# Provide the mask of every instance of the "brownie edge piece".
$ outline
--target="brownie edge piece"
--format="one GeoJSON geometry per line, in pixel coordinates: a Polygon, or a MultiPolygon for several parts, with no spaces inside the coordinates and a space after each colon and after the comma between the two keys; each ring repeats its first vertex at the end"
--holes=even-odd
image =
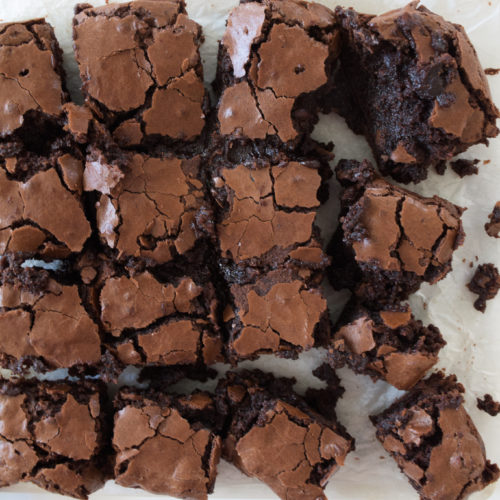
{"type": "Polygon", "coordinates": [[[332,474],[343,464],[346,456],[353,447],[353,440],[336,420],[335,413],[330,409],[325,417],[292,390],[294,379],[279,379],[258,370],[250,371],[244,370],[239,372],[228,372],[217,386],[217,411],[226,418],[223,448],[224,457],[249,476],[255,477],[270,486],[279,497],[285,500],[311,500],[326,499],[323,490],[332,474]]]}
{"type": "Polygon", "coordinates": [[[449,22],[414,1],[406,6],[377,16],[360,14],[351,9],[337,8],[336,13],[342,27],[343,47],[340,56],[340,69],[336,81],[338,87],[333,96],[334,105],[347,119],[349,124],[356,132],[366,134],[382,173],[404,183],[419,182],[427,177],[429,167],[451,158],[475,144],[484,143],[499,133],[495,123],[500,113],[493,103],[487,80],[476,53],[463,27],[449,22]]]}
{"type": "Polygon", "coordinates": [[[408,478],[411,484],[418,492],[422,500],[440,499],[457,500],[467,497],[471,493],[482,489],[499,478],[500,470],[486,459],[483,441],[470,417],[463,407],[463,386],[458,383],[454,375],[446,377],[441,371],[418,384],[409,392],[379,415],[370,417],[376,428],[376,434],[378,439],[395,460],[401,470],[408,478]]]}
{"type": "Polygon", "coordinates": [[[424,326],[421,321],[415,319],[408,305],[396,305],[377,311],[371,311],[356,303],[352,303],[347,305],[337,325],[337,329],[329,348],[328,359],[333,368],[339,368],[346,365],[357,373],[368,375],[374,380],[382,379],[401,390],[407,390],[414,386],[438,360],[438,355],[442,347],[446,344],[438,328],[432,325],[424,326]]]}
{"type": "Polygon", "coordinates": [[[221,448],[221,438],[213,432],[216,423],[215,410],[212,398],[206,393],[200,392],[194,393],[190,396],[170,396],[163,393],[150,391],[146,392],[124,387],[117,395],[114,402],[115,409],[113,445],[116,452],[115,473],[116,484],[127,487],[140,488],[150,492],[178,497],[205,500],[213,490],[221,448]]]}
{"type": "Polygon", "coordinates": [[[81,381],[74,383],[64,381],[52,382],[33,380],[28,381],[16,380],[0,381],[0,486],[8,486],[21,481],[33,483],[52,492],[83,499],[104,485],[105,480],[109,478],[107,462],[108,428],[103,413],[106,402],[106,389],[103,384],[81,381]]]}

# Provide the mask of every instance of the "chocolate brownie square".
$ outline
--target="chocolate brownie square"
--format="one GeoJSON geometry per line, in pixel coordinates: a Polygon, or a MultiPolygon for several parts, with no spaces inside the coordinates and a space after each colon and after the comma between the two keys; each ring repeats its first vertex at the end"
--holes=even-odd
{"type": "Polygon", "coordinates": [[[342,33],[342,49],[340,53],[340,67],[336,77],[337,88],[332,94],[333,105],[346,119],[353,130],[366,136],[371,146],[382,173],[404,183],[419,182],[427,177],[428,169],[479,143],[485,143],[499,133],[495,123],[500,113],[493,103],[488,83],[475,51],[462,26],[451,23],[414,1],[405,7],[376,16],[360,14],[351,9],[336,8],[336,12],[342,33]]]}
{"type": "Polygon", "coordinates": [[[208,393],[196,392],[189,396],[175,396],[153,391],[141,391],[130,388],[123,388],[114,399],[114,419],[113,446],[116,453],[115,470],[115,483],[126,487],[141,488],[147,491],[181,498],[206,499],[208,493],[212,493],[217,471],[217,466],[221,452],[221,439],[217,433],[217,421],[213,400],[208,393]]]}
{"type": "Polygon", "coordinates": [[[243,359],[254,359],[264,353],[275,353],[281,356],[296,358],[300,352],[310,349],[314,346],[325,345],[330,336],[331,328],[327,303],[320,287],[314,284],[310,284],[292,269],[282,269],[258,275],[255,279],[249,282],[230,284],[229,293],[230,300],[226,306],[223,319],[228,335],[227,348],[229,361],[235,363],[243,359]]]}
{"type": "MultiPolygon", "coordinates": [[[[146,366],[162,366],[209,365],[222,360],[222,340],[217,322],[218,301],[209,271],[190,269],[188,274],[184,274],[187,270],[171,269],[151,271],[139,268],[125,268],[109,262],[86,261],[83,257],[77,266],[86,282],[86,302],[99,322],[104,335],[104,342],[109,353],[113,356],[115,363],[110,362],[110,369],[120,371],[127,365],[146,366]]],[[[112,372],[106,375],[112,376],[116,374],[112,372]]]]}
{"type": "Polygon", "coordinates": [[[236,163],[224,150],[211,156],[210,168],[212,194],[216,203],[216,228],[223,266],[239,268],[240,271],[252,267],[263,271],[272,270],[286,264],[317,270],[325,269],[328,259],[322,250],[319,229],[315,224],[318,207],[325,197],[326,182],[331,172],[327,163],[318,159],[303,160],[282,156],[275,161],[259,154],[236,163]]]}
{"type": "MultiPolygon", "coordinates": [[[[336,420],[335,413],[331,409],[325,416],[292,390],[295,379],[275,379],[273,375],[256,370],[252,371],[244,370],[240,372],[228,372],[217,386],[217,408],[219,413],[226,418],[223,446],[223,456],[247,475],[257,478],[268,485],[282,499],[302,499],[307,500],[326,499],[323,490],[332,474],[343,464],[346,456],[353,447],[353,440],[336,420]]],[[[334,406],[336,397],[332,394],[330,403],[334,406]]]]}
{"type": "Polygon", "coordinates": [[[106,406],[106,389],[103,384],[81,380],[77,383],[62,381],[54,382],[33,380],[12,380],[0,382],[0,486],[6,486],[21,482],[31,482],[51,492],[83,499],[103,486],[106,479],[110,477],[108,463],[109,431],[104,410],[106,406]]]}
{"type": "Polygon", "coordinates": [[[271,148],[285,145],[292,148],[306,135],[310,133],[318,119],[318,114],[325,96],[332,87],[334,68],[338,53],[340,39],[333,12],[323,5],[296,0],[261,0],[257,1],[242,1],[229,15],[226,30],[220,43],[217,76],[214,86],[220,98],[217,106],[216,127],[218,133],[230,139],[260,142],[271,148]]]}
{"type": "Polygon", "coordinates": [[[55,37],[53,29],[43,18],[24,22],[0,24],[0,160],[13,158],[27,151],[37,154],[48,152],[59,138],[65,118],[63,108],[64,104],[69,100],[64,81],[65,76],[62,64],[62,52],[55,37]]]}
{"type": "Polygon", "coordinates": [[[497,480],[500,474],[498,467],[486,460],[484,444],[474,424],[464,408],[463,403],[464,387],[458,383],[454,375],[446,377],[440,372],[422,381],[400,399],[379,415],[371,417],[378,439],[394,459],[403,473],[408,477],[410,483],[418,492],[422,500],[436,499],[459,500],[497,480]]]}
{"type": "Polygon", "coordinates": [[[359,298],[376,308],[380,304],[405,300],[409,294],[417,290],[422,282],[434,283],[445,277],[450,270],[454,250],[463,243],[464,235],[461,220],[462,209],[439,197],[426,198],[391,184],[377,176],[369,161],[362,162],[341,160],[336,169],[337,177],[344,189],[341,202],[340,227],[333,239],[329,250],[333,257],[330,278],[334,288],[347,287],[354,291],[359,298]]]}
{"type": "Polygon", "coordinates": [[[90,146],[83,176],[84,191],[95,193],[96,223],[101,243],[115,251],[117,259],[122,260],[132,257],[146,262],[150,265],[164,264],[180,257],[198,257],[200,241],[213,239],[213,220],[211,206],[202,179],[202,161],[200,156],[189,158],[169,154],[159,157],[154,157],[144,154],[134,154],[116,157],[95,147],[90,146]]]}
{"type": "Polygon", "coordinates": [[[402,304],[391,306],[378,311],[370,310],[355,301],[351,301],[346,307],[337,325],[328,354],[329,363],[335,368],[340,368],[346,365],[357,373],[368,375],[375,381],[381,379],[386,381],[401,390],[407,390],[414,386],[437,361],[440,350],[446,344],[438,328],[433,325],[424,326],[421,321],[415,319],[409,306],[402,304]]]}
{"type": "Polygon", "coordinates": [[[88,105],[96,116],[109,128],[117,142],[124,147],[152,147],[164,145],[172,146],[193,141],[201,135],[205,125],[205,116],[208,111],[208,99],[203,83],[203,72],[199,51],[202,40],[201,27],[187,16],[183,0],[142,0],[134,2],[112,4],[94,8],[86,3],[77,6],[73,26],[74,45],[83,85],[82,89],[88,105]]]}
{"type": "Polygon", "coordinates": [[[39,371],[44,371],[61,368],[68,368],[72,374],[98,367],[101,360],[101,340],[98,327],[91,314],[84,306],[83,300],[79,293],[79,282],[66,273],[50,271],[38,268],[21,267],[20,262],[10,257],[2,256],[0,260],[0,366],[17,371],[23,371],[31,367],[39,371]]]}

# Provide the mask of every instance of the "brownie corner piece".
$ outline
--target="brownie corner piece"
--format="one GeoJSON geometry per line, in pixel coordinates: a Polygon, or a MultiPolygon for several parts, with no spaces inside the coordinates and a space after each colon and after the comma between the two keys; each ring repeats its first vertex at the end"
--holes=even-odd
{"type": "Polygon", "coordinates": [[[471,493],[482,489],[499,478],[500,470],[486,459],[484,444],[475,426],[463,405],[463,386],[457,382],[454,375],[446,377],[439,371],[418,384],[409,392],[383,412],[371,418],[376,430],[377,437],[384,447],[396,461],[400,469],[408,478],[411,484],[418,492],[423,500],[429,500],[437,497],[458,500],[466,497],[471,493]]]}
{"type": "Polygon", "coordinates": [[[323,5],[292,0],[260,0],[251,2],[242,2],[231,11],[219,50],[217,75],[215,86],[220,96],[216,117],[218,133],[233,140],[239,139],[274,144],[296,145],[305,134],[309,134],[318,119],[318,113],[328,88],[332,87],[333,71],[339,48],[340,40],[333,12],[323,5]]]}
{"type": "Polygon", "coordinates": [[[2,159],[14,157],[25,150],[39,153],[47,150],[60,133],[63,119],[63,105],[70,99],[64,83],[65,75],[62,65],[62,52],[55,37],[53,29],[43,18],[28,21],[0,24],[0,117],[1,121],[0,132],[0,155],[2,159]]]}
{"type": "Polygon", "coordinates": [[[53,271],[32,267],[24,267],[12,256],[3,256],[0,260],[0,365],[11,370],[23,372],[31,367],[38,371],[66,368],[72,373],[80,373],[84,370],[93,370],[99,367],[101,360],[101,340],[98,325],[86,308],[79,289],[79,283],[62,271],[53,271]]]}
{"type": "Polygon", "coordinates": [[[368,375],[374,380],[382,379],[401,390],[407,390],[414,386],[438,361],[439,352],[446,343],[437,327],[433,325],[424,326],[421,321],[415,319],[409,306],[402,304],[387,306],[380,310],[370,310],[355,302],[351,302],[346,307],[336,327],[328,353],[329,363],[336,368],[347,365],[357,373],[368,375]]]}
{"type": "Polygon", "coordinates": [[[0,472],[0,485],[7,486],[22,481],[29,481],[49,491],[83,499],[101,487],[110,476],[107,463],[109,430],[103,411],[106,404],[106,391],[103,384],[86,381],[75,383],[63,381],[53,382],[28,380],[4,381],[0,385],[1,460],[3,465],[0,472]]]}
{"type": "Polygon", "coordinates": [[[243,472],[264,482],[282,499],[302,498],[312,500],[325,498],[323,490],[330,477],[344,462],[345,457],[353,447],[353,441],[331,412],[326,417],[316,412],[298,395],[292,391],[293,379],[277,379],[272,375],[257,370],[229,372],[218,384],[216,400],[219,413],[226,416],[226,428],[223,444],[223,455],[243,472]]]}
{"type": "Polygon", "coordinates": [[[203,38],[200,25],[188,18],[183,0],[160,0],[131,2],[95,7],[87,5],[77,10],[73,23],[73,34],[76,56],[83,82],[83,90],[87,103],[99,120],[106,124],[118,144],[126,148],[153,147],[163,144],[176,146],[196,140],[204,130],[208,105],[208,99],[203,82],[203,71],[199,51],[203,38]],[[112,87],[98,83],[109,79],[115,83],[112,87]]]}
{"type": "Polygon", "coordinates": [[[354,130],[365,134],[371,146],[383,174],[405,183],[422,181],[427,177],[429,167],[451,158],[475,144],[484,143],[499,133],[495,123],[500,113],[493,103],[487,79],[473,47],[462,26],[451,23],[417,3],[411,2],[407,6],[377,16],[360,14],[351,9],[337,8],[336,13],[342,27],[343,47],[340,56],[340,66],[332,99],[337,101],[336,106],[347,119],[354,130]]]}
{"type": "Polygon", "coordinates": [[[426,198],[390,183],[375,174],[373,167],[367,161],[361,162],[342,160],[337,167],[337,177],[343,188],[340,220],[341,226],[329,247],[338,255],[333,255],[331,272],[332,284],[336,288],[336,278],[341,283],[349,283],[360,298],[374,306],[404,300],[424,282],[434,283],[445,277],[450,270],[453,253],[463,242],[464,234],[461,218],[463,209],[439,197],[426,198]],[[352,280],[352,274],[357,274],[357,279],[352,280]]]}
{"type": "Polygon", "coordinates": [[[116,453],[115,468],[115,480],[120,486],[140,488],[153,493],[203,500],[213,491],[221,449],[221,443],[213,399],[208,393],[196,392],[188,396],[172,396],[156,391],[142,391],[130,388],[123,388],[116,396],[114,402],[115,413],[114,420],[113,447],[116,453]]]}

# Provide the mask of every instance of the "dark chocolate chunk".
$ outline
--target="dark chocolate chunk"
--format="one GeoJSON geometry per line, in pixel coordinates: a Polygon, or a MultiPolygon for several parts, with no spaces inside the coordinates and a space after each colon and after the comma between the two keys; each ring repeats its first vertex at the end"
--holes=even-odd
{"type": "Polygon", "coordinates": [[[490,394],[485,394],[482,399],[477,397],[477,407],[481,410],[487,413],[492,416],[497,416],[500,412],[500,403],[494,400],[490,394]]]}
{"type": "Polygon", "coordinates": [[[404,300],[424,282],[434,283],[445,277],[450,270],[453,251],[463,243],[464,235],[461,220],[462,209],[439,197],[425,198],[389,183],[377,176],[370,163],[341,160],[336,169],[337,177],[344,189],[342,196],[341,226],[330,246],[330,252],[333,256],[330,277],[333,286],[337,288],[346,286],[352,289],[360,299],[374,306],[404,300]]]}
{"type": "Polygon", "coordinates": [[[472,293],[479,295],[479,297],[474,301],[474,306],[477,310],[484,313],[486,306],[486,300],[491,300],[496,296],[500,288],[500,275],[498,270],[491,262],[486,264],[482,264],[478,266],[471,280],[467,285],[467,286],[472,293]]]}
{"type": "Polygon", "coordinates": [[[483,442],[475,426],[463,406],[463,386],[457,382],[454,375],[446,377],[440,372],[422,381],[382,413],[370,418],[377,429],[376,435],[378,439],[398,464],[399,468],[408,478],[411,484],[419,493],[422,500],[441,498],[452,500],[459,500],[497,480],[500,475],[498,466],[487,461],[483,442]]]}
{"type": "Polygon", "coordinates": [[[405,7],[376,16],[359,14],[351,9],[337,8],[336,13],[342,28],[343,45],[340,55],[340,67],[336,80],[337,87],[332,94],[332,105],[344,116],[355,131],[366,135],[382,172],[401,182],[419,182],[427,177],[428,168],[452,157],[478,143],[487,143],[488,138],[494,137],[499,133],[495,123],[500,114],[492,100],[487,80],[473,47],[462,26],[450,23],[416,2],[411,2],[405,7]]]}
{"type": "Polygon", "coordinates": [[[226,418],[224,437],[223,456],[246,474],[265,482],[281,499],[325,499],[323,489],[331,476],[344,462],[345,457],[353,447],[353,440],[336,420],[334,412],[322,415],[291,389],[295,379],[276,379],[270,374],[266,374],[257,370],[256,371],[228,372],[217,388],[217,411],[226,418]]]}
{"type": "Polygon", "coordinates": [[[369,375],[374,381],[380,379],[384,380],[401,390],[407,390],[414,386],[437,361],[439,352],[445,343],[438,329],[434,325],[424,326],[421,321],[415,319],[409,306],[397,305],[377,311],[371,311],[354,302],[348,304],[339,321],[328,354],[328,358],[333,367],[338,368],[347,365],[357,373],[369,375]]]}
{"type": "Polygon", "coordinates": [[[125,387],[119,392],[114,401],[115,412],[114,419],[113,447],[116,453],[115,468],[115,480],[117,484],[127,487],[140,488],[149,492],[177,497],[204,500],[213,490],[219,458],[221,454],[221,439],[216,433],[216,420],[214,404],[210,395],[201,391],[188,396],[170,396],[163,393],[151,391],[141,391],[125,387]]]}
{"type": "Polygon", "coordinates": [[[29,481],[49,491],[83,499],[103,486],[106,479],[110,477],[108,466],[109,452],[108,447],[109,431],[103,411],[106,405],[106,387],[102,384],[85,381],[74,383],[64,381],[54,382],[34,380],[27,381],[13,380],[0,382],[0,461],[2,465],[0,472],[0,486],[6,486],[22,481],[29,481]]]}
{"type": "Polygon", "coordinates": [[[499,238],[500,236],[500,201],[496,202],[496,203],[492,212],[488,217],[489,217],[490,222],[485,224],[485,229],[488,235],[492,237],[499,238]]]}

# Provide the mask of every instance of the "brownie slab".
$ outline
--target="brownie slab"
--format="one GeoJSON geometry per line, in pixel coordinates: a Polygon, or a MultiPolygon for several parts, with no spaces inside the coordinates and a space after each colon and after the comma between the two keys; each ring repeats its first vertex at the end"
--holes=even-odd
{"type": "Polygon", "coordinates": [[[229,292],[230,300],[224,312],[225,326],[229,333],[227,344],[228,358],[233,363],[243,359],[253,359],[262,354],[273,353],[286,357],[297,357],[301,351],[308,350],[315,346],[324,345],[330,336],[331,328],[327,303],[320,287],[309,283],[290,269],[283,269],[261,274],[252,282],[231,284],[229,292]]]}
{"type": "Polygon", "coordinates": [[[468,289],[473,293],[479,296],[474,303],[474,307],[479,311],[484,313],[486,306],[486,301],[495,298],[500,288],[500,274],[497,268],[491,263],[483,264],[478,266],[471,280],[467,285],[468,289]]]}
{"type": "Polygon", "coordinates": [[[459,500],[497,480],[500,474],[498,467],[487,460],[483,442],[474,424],[464,408],[463,403],[464,387],[458,383],[454,375],[446,377],[440,372],[420,382],[408,393],[380,414],[371,418],[377,430],[377,438],[394,459],[403,473],[408,477],[410,483],[418,492],[423,500],[441,498],[449,500],[459,500]]]}
{"type": "Polygon", "coordinates": [[[64,71],[62,67],[62,52],[58,44],[51,26],[42,19],[23,22],[0,24],[0,159],[13,158],[27,149],[38,154],[45,150],[59,134],[59,130],[64,119],[63,106],[69,99],[64,82],[64,71]]]}
{"type": "Polygon", "coordinates": [[[354,301],[347,305],[337,325],[328,354],[329,363],[335,368],[340,368],[346,365],[357,373],[368,375],[375,381],[381,379],[386,381],[401,390],[407,390],[414,386],[437,361],[440,350],[446,343],[442,337],[438,328],[433,325],[424,326],[421,321],[415,319],[408,305],[399,304],[376,311],[367,309],[354,301]]]}
{"type": "Polygon", "coordinates": [[[215,154],[210,164],[212,191],[216,204],[216,229],[223,265],[243,269],[251,267],[263,270],[271,270],[286,264],[313,269],[324,269],[329,261],[322,251],[319,230],[315,224],[316,216],[329,174],[329,167],[319,160],[297,161],[285,157],[275,163],[265,157],[248,159],[239,163],[232,162],[225,154],[215,154]]]}
{"type": "Polygon", "coordinates": [[[258,370],[250,371],[245,370],[238,372],[228,372],[217,386],[217,409],[226,419],[223,446],[223,456],[246,474],[265,482],[282,499],[300,499],[309,500],[326,499],[323,490],[330,477],[344,462],[345,457],[353,447],[352,439],[341,425],[337,423],[334,412],[330,411],[327,416],[320,414],[307,403],[305,399],[293,392],[294,379],[277,379],[258,370]]]}
{"type": "Polygon", "coordinates": [[[195,140],[203,131],[208,102],[203,83],[203,73],[199,52],[202,40],[201,27],[188,18],[183,0],[147,0],[92,8],[87,3],[77,7],[73,28],[75,52],[83,83],[83,90],[87,103],[96,117],[106,124],[119,144],[128,147],[167,145],[171,146],[195,140]]]}
{"type": "Polygon", "coordinates": [[[98,326],[84,307],[79,291],[78,283],[61,274],[35,268],[22,268],[19,263],[4,256],[0,260],[0,366],[21,372],[31,366],[40,372],[60,368],[68,368],[72,372],[78,373],[87,368],[95,367],[101,360],[101,340],[98,326]]]}
{"type": "Polygon", "coordinates": [[[488,138],[497,136],[498,130],[495,123],[500,114],[492,101],[488,83],[475,51],[462,26],[448,22],[416,2],[411,2],[405,7],[377,16],[360,14],[351,9],[337,8],[336,12],[342,32],[342,49],[340,53],[340,68],[336,80],[337,88],[332,95],[334,106],[345,117],[355,132],[366,134],[382,173],[404,183],[418,182],[426,178],[430,166],[438,164],[478,143],[487,143],[488,138]]]}
{"type": "Polygon", "coordinates": [[[103,384],[82,381],[75,383],[63,381],[53,382],[34,380],[27,381],[15,380],[8,381],[2,380],[0,384],[0,464],[0,486],[6,486],[21,482],[31,482],[51,492],[84,499],[90,494],[102,487],[109,476],[107,463],[108,431],[104,413],[106,388],[103,384]]]}
{"type": "Polygon", "coordinates": [[[213,226],[210,203],[207,198],[201,178],[201,157],[185,158],[172,155],[157,157],[141,154],[135,154],[117,159],[100,149],[91,147],[87,156],[83,180],[84,190],[96,193],[96,223],[101,242],[108,247],[115,250],[117,259],[137,258],[154,265],[167,263],[178,257],[192,253],[201,240],[213,239],[213,226]]]}
{"type": "Polygon", "coordinates": [[[219,49],[217,74],[215,88],[220,97],[217,108],[217,132],[228,138],[272,144],[286,144],[293,147],[305,134],[309,134],[317,121],[322,99],[332,85],[333,69],[339,47],[339,34],[335,25],[333,12],[319,4],[293,0],[263,0],[251,2],[243,2],[231,11],[219,49]]]}
{"type": "Polygon", "coordinates": [[[409,294],[417,290],[422,282],[434,283],[445,277],[450,270],[454,250],[463,243],[464,235],[461,220],[462,209],[439,197],[425,198],[389,183],[377,176],[370,163],[341,160],[336,169],[337,178],[343,187],[340,227],[330,245],[330,252],[333,256],[330,277],[333,286],[337,288],[347,287],[353,290],[360,299],[374,305],[405,300],[409,294]]]}
{"type": "Polygon", "coordinates": [[[183,498],[204,499],[213,491],[217,466],[221,452],[221,438],[215,433],[216,421],[213,401],[207,393],[198,392],[188,396],[171,396],[154,391],[143,392],[129,388],[120,390],[114,401],[115,412],[114,418],[113,446],[116,453],[115,470],[115,480],[117,484],[127,487],[140,488],[150,492],[183,498]]]}

